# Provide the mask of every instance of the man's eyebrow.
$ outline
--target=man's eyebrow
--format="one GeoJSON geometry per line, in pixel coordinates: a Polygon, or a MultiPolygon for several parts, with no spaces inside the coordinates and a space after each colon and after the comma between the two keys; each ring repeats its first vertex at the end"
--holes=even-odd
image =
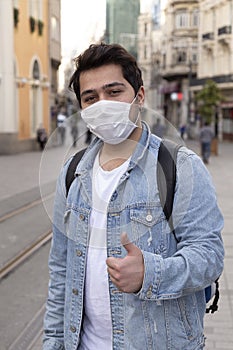
{"type": "MultiPolygon", "coordinates": [[[[116,81],[116,82],[109,83],[102,86],[102,89],[105,90],[109,88],[120,86],[126,87],[124,86],[127,86],[123,83],[119,82],[116,81]]],[[[91,94],[97,91],[95,90],[97,89],[90,89],[86,90],[81,93],[81,97],[82,97],[86,95],[91,94]]]]}
{"type": "Polygon", "coordinates": [[[86,90],[82,92],[80,96],[82,97],[88,94],[90,94],[96,91],[95,89],[88,89],[90,90],[86,90]]]}
{"type": "Polygon", "coordinates": [[[125,87],[125,84],[120,82],[116,82],[118,81],[110,83],[109,84],[105,84],[103,87],[103,89],[111,88],[112,87],[121,86],[125,87]]]}

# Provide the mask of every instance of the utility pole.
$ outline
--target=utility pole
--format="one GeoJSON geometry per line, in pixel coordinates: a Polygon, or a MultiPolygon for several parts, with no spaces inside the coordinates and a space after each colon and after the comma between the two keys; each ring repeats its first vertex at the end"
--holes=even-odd
{"type": "Polygon", "coordinates": [[[188,68],[189,66],[188,75],[188,115],[187,122],[188,120],[188,125],[190,125],[192,120],[191,119],[191,92],[190,90],[192,78],[192,62],[190,59],[189,61],[188,68]]]}

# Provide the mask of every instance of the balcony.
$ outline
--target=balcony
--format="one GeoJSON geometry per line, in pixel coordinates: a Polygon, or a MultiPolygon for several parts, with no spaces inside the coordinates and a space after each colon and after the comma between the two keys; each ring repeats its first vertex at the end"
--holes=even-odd
{"type": "Polygon", "coordinates": [[[222,45],[226,45],[230,46],[232,30],[232,26],[230,25],[226,25],[228,26],[225,26],[218,28],[218,42],[222,44],[222,45]]]}
{"type": "Polygon", "coordinates": [[[218,36],[224,35],[227,34],[231,34],[232,32],[232,26],[230,25],[226,25],[228,26],[225,26],[218,28],[218,36]]]}
{"type": "Polygon", "coordinates": [[[208,32],[203,34],[202,35],[202,47],[207,50],[212,50],[214,45],[214,32],[208,32]]]}
{"type": "Polygon", "coordinates": [[[209,32],[202,35],[202,40],[214,40],[214,32],[209,32]]]}

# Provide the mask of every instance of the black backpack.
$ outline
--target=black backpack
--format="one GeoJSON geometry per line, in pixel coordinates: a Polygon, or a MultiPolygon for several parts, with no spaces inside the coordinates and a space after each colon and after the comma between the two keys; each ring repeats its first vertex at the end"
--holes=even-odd
{"type": "MultiPolygon", "coordinates": [[[[177,153],[181,145],[175,143],[167,139],[163,139],[160,145],[158,155],[157,178],[159,193],[160,201],[163,208],[164,214],[169,224],[172,231],[176,239],[175,231],[173,225],[172,216],[172,212],[174,196],[176,181],[176,165],[177,153]]],[[[219,290],[219,283],[217,279],[213,285],[208,286],[205,290],[206,301],[207,303],[213,298],[212,304],[206,309],[206,313],[213,313],[218,310],[219,290]]],[[[80,161],[86,150],[87,149],[83,149],[77,152],[73,157],[69,165],[66,176],[66,195],[68,195],[69,189],[75,177],[75,171],[77,166],[80,161]]]]}

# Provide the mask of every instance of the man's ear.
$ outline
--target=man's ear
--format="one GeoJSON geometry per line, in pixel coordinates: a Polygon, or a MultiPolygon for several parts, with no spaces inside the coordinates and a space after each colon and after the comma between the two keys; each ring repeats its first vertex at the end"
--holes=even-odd
{"type": "Polygon", "coordinates": [[[138,91],[137,96],[138,103],[142,106],[143,106],[145,97],[145,93],[144,86],[141,86],[138,91]]]}

